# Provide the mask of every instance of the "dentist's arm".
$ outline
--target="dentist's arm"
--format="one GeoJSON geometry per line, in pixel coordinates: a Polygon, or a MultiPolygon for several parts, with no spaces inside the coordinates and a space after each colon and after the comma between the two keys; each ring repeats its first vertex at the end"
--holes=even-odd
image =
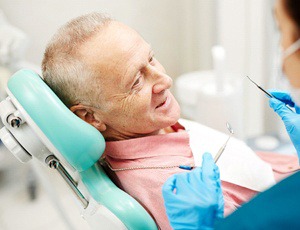
{"type": "Polygon", "coordinates": [[[182,229],[186,230],[193,229],[213,229],[214,224],[216,219],[223,217],[224,207],[224,202],[221,187],[218,167],[215,164],[210,153],[204,153],[203,158],[202,167],[196,168],[190,172],[173,175],[172,177],[167,180],[163,187],[163,195],[167,214],[171,225],[175,230],[182,229]]]}
{"type": "Polygon", "coordinates": [[[278,100],[274,98],[270,98],[269,103],[270,107],[280,116],[283,121],[287,131],[294,146],[295,146],[298,156],[299,160],[300,158],[300,113],[300,108],[296,105],[295,104],[288,93],[279,91],[269,91],[272,95],[279,99],[280,100],[278,100]],[[296,113],[293,112],[288,109],[285,104],[287,104],[290,106],[295,108],[296,113]]]}
{"type": "Polygon", "coordinates": [[[298,172],[283,180],[263,193],[261,193],[227,217],[216,222],[215,225],[215,230],[225,230],[232,229],[236,230],[265,229],[279,230],[280,229],[300,229],[299,213],[300,201],[299,193],[300,181],[300,172],[298,172]]]}

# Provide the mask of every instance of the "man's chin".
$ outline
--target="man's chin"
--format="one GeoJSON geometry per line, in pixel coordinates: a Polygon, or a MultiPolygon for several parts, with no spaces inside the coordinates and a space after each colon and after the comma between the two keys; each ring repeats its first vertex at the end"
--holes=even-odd
{"type": "Polygon", "coordinates": [[[180,118],[180,112],[175,114],[174,115],[167,118],[166,117],[163,123],[165,124],[163,128],[166,128],[171,126],[177,123],[180,118]]]}

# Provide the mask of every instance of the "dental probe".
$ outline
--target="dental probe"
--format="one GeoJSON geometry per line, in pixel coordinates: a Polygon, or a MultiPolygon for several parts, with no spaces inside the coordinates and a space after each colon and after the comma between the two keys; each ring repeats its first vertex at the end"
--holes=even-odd
{"type": "Polygon", "coordinates": [[[234,132],[230,124],[227,122],[226,124],[227,128],[230,133],[226,141],[223,145],[219,150],[214,158],[214,162],[217,163],[218,160],[224,151],[226,147],[229,140],[234,133],[234,132]]]}
{"type": "Polygon", "coordinates": [[[274,96],[265,90],[255,82],[248,76],[245,76],[254,84],[262,91],[269,97],[272,98],[274,98],[274,96]]]}
{"type": "MultiPolygon", "coordinates": [[[[269,97],[271,98],[275,98],[280,101],[281,101],[281,100],[277,98],[265,90],[255,82],[248,76],[245,76],[254,84],[262,91],[269,97]]],[[[295,112],[286,104],[285,103],[286,106],[290,111],[295,112]]]]}

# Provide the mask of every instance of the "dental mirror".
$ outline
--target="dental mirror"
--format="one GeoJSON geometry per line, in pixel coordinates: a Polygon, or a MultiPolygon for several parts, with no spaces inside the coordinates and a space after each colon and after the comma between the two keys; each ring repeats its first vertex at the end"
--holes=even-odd
{"type": "Polygon", "coordinates": [[[234,133],[234,132],[230,124],[231,123],[226,122],[226,126],[231,135],[235,134],[234,133]]]}

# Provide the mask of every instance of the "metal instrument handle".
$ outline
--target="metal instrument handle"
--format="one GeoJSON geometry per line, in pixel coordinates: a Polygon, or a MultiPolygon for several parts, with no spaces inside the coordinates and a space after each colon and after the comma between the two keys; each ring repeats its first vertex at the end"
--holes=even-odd
{"type": "Polygon", "coordinates": [[[46,162],[49,167],[57,170],[64,180],[68,185],[74,193],[84,208],[86,208],[87,207],[89,203],[77,187],[77,184],[71,176],[59,161],[54,155],[53,155],[46,157],[46,162]]]}
{"type": "Polygon", "coordinates": [[[214,158],[214,162],[217,163],[218,160],[224,151],[230,138],[231,138],[231,134],[227,139],[226,141],[219,150],[214,158]]]}

